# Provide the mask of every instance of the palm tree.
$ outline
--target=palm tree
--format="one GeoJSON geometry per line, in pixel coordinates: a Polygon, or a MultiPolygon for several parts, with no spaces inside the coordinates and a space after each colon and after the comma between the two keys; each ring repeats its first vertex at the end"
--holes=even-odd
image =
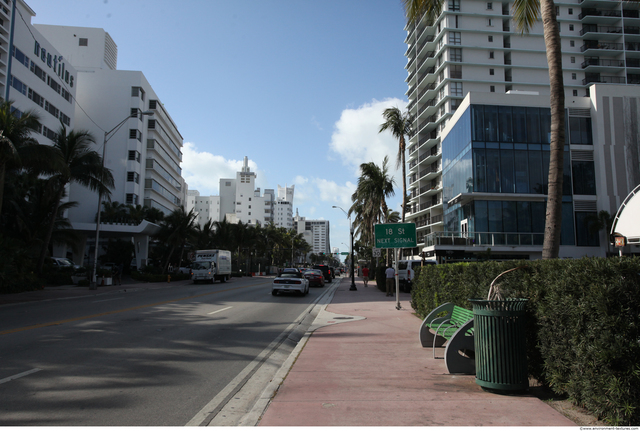
{"type": "Polygon", "coordinates": [[[373,239],[374,235],[374,223],[387,221],[383,218],[388,211],[388,207],[386,203],[386,198],[395,195],[394,188],[395,182],[393,178],[389,176],[388,167],[388,157],[385,156],[381,168],[372,162],[360,164],[361,175],[358,180],[358,184],[356,190],[351,197],[353,203],[348,213],[350,215],[355,212],[356,223],[366,227],[368,237],[373,239]]]}
{"type": "MultiPolygon", "coordinates": [[[[562,72],[562,56],[560,35],[555,12],[555,4],[553,0],[514,0],[513,7],[513,19],[520,33],[528,33],[537,20],[541,16],[543,24],[543,32],[549,69],[550,89],[550,101],[551,119],[549,181],[544,240],[542,254],[542,259],[550,259],[558,257],[561,234],[562,210],[563,155],[565,138],[564,119],[564,88],[562,72]]],[[[408,22],[415,24],[426,14],[429,18],[435,18],[440,14],[444,0],[402,0],[408,22]]]]}
{"type": "Polygon", "coordinates": [[[381,126],[379,132],[380,133],[386,130],[390,130],[393,136],[398,139],[399,144],[396,164],[396,168],[402,165],[403,200],[402,205],[402,221],[404,224],[407,200],[406,169],[405,155],[406,153],[406,145],[405,136],[411,136],[412,132],[411,126],[415,118],[407,112],[403,114],[398,107],[385,109],[383,116],[386,121],[381,126]]]}
{"type": "Polygon", "coordinates": [[[165,217],[161,224],[159,232],[156,237],[170,248],[169,249],[164,266],[164,270],[167,271],[173,255],[176,249],[180,249],[179,265],[182,260],[182,255],[188,240],[192,238],[196,231],[196,221],[197,215],[192,209],[187,213],[182,206],[165,217]]]}
{"type": "Polygon", "coordinates": [[[49,221],[49,227],[43,239],[43,246],[37,263],[37,273],[41,273],[44,262],[56,220],[55,216],[58,212],[58,207],[64,195],[66,186],[72,182],[76,182],[92,190],[100,193],[104,196],[109,197],[110,191],[114,186],[114,179],[110,170],[104,167],[102,157],[90,147],[95,143],[94,137],[87,131],[81,130],[71,130],[68,134],[66,128],[63,124],[58,132],[56,141],[53,146],[56,158],[52,161],[56,171],[49,179],[55,183],[56,197],[56,205],[49,221]]]}
{"type": "MultiPolygon", "coordinates": [[[[5,176],[8,169],[18,166],[27,159],[34,156],[38,156],[38,151],[45,147],[38,144],[37,140],[30,137],[30,132],[38,130],[39,122],[39,117],[35,112],[30,110],[25,112],[19,117],[12,111],[12,107],[13,101],[2,101],[0,104],[0,214],[1,214],[4,192],[5,176]]],[[[48,159],[46,153],[39,159],[48,159]]]]}

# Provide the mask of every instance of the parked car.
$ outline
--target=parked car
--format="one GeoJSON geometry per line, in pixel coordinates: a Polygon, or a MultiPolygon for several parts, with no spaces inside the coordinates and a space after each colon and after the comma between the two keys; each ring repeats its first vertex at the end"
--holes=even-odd
{"type": "Polygon", "coordinates": [[[314,265],[313,269],[317,269],[322,271],[324,275],[326,281],[330,283],[333,280],[334,276],[333,272],[329,266],[321,264],[317,264],[319,265],[314,265]]]}
{"type": "Polygon", "coordinates": [[[313,270],[307,270],[307,271],[303,273],[304,277],[309,281],[309,286],[318,286],[323,287],[325,286],[324,275],[321,270],[315,270],[311,269],[313,270]]]}
{"type": "Polygon", "coordinates": [[[285,268],[280,275],[273,280],[272,287],[272,295],[275,296],[281,292],[296,292],[302,295],[306,295],[309,291],[309,282],[297,268],[285,268]]]}
{"type": "Polygon", "coordinates": [[[81,268],[81,266],[76,264],[68,258],[53,257],[51,258],[51,262],[55,268],[72,268],[76,269],[76,270],[81,268]]]}
{"type": "MultiPolygon", "coordinates": [[[[420,267],[424,264],[422,260],[398,260],[398,272],[399,286],[400,290],[407,293],[411,291],[413,280],[415,277],[415,269],[420,267]]],[[[425,260],[424,265],[434,265],[437,263],[435,261],[431,261],[425,260]]]]}

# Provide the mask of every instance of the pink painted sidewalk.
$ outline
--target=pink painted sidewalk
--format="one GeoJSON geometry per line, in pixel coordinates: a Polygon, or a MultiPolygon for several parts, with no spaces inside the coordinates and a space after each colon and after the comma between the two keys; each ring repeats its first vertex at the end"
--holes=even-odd
{"type": "MultiPolygon", "coordinates": [[[[410,295],[401,293],[401,310],[395,309],[395,298],[388,298],[371,283],[367,289],[357,280],[357,291],[349,291],[350,280],[345,277],[325,311],[341,315],[365,317],[364,320],[337,319],[333,322],[345,322],[320,328],[311,335],[285,380],[263,415],[259,426],[575,426],[577,425],[532,395],[501,395],[485,392],[475,382],[475,376],[448,374],[443,359],[433,359],[431,350],[422,348],[418,339],[419,320],[413,313],[410,303],[410,295]]],[[[324,318],[331,322],[331,314],[324,313],[324,318]]],[[[438,356],[443,356],[443,349],[437,349],[438,356]]]]}

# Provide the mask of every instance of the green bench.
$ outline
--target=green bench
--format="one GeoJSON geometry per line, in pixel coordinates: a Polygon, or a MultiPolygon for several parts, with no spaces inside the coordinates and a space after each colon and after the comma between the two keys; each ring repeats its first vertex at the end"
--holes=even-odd
{"type": "Polygon", "coordinates": [[[441,347],[446,343],[445,353],[444,357],[448,372],[454,374],[475,374],[474,340],[473,335],[473,311],[455,305],[451,303],[445,303],[430,312],[421,323],[419,335],[420,341],[423,347],[432,347],[435,359],[435,347],[441,347]],[[443,316],[437,317],[442,313],[447,313],[443,316]]]}

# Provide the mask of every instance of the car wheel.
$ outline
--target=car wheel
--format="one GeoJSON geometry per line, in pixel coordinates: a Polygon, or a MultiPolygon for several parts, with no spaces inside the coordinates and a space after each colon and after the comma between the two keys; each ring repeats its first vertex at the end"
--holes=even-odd
{"type": "Polygon", "coordinates": [[[277,292],[278,293],[276,290],[272,290],[272,294],[273,296],[277,296],[277,292]]]}

